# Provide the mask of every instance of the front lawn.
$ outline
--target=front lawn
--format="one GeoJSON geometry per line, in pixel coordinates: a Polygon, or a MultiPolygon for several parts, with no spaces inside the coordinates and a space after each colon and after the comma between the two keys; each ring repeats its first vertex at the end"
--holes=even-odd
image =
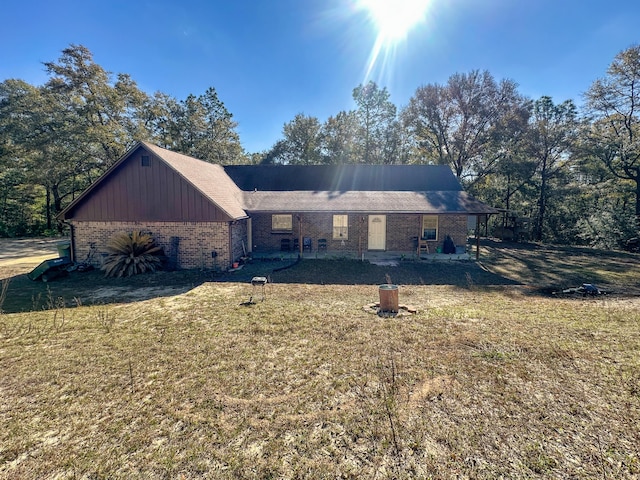
{"type": "MultiPolygon", "coordinates": [[[[95,273],[84,277],[69,277],[44,289],[43,297],[51,300],[25,312],[0,315],[0,478],[501,478],[638,478],[640,471],[640,300],[631,293],[592,297],[550,295],[521,280],[531,274],[511,264],[492,261],[488,251],[482,265],[471,264],[388,267],[329,265],[305,262],[284,271],[240,269],[243,275],[270,274],[265,301],[247,305],[254,288],[242,277],[207,278],[205,274],[177,273],[173,284],[165,276],[143,276],[117,285],[95,273]],[[384,319],[364,311],[363,306],[378,300],[377,286],[387,273],[400,287],[400,302],[416,306],[417,315],[384,319]],[[68,293],[120,288],[120,298],[105,297],[94,305],[61,294],[67,281],[68,293]],[[434,281],[436,272],[465,267],[459,284],[434,281]]],[[[613,269],[607,287],[623,285],[638,275],[613,269]]],[[[581,276],[603,265],[602,257],[587,271],[580,259],[581,276]]],[[[625,255],[623,264],[638,258],[625,255]]]]}

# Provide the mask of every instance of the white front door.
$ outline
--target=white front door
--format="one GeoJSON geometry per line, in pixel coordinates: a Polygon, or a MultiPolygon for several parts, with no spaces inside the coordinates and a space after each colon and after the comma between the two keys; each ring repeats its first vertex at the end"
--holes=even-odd
{"type": "Polygon", "coordinates": [[[369,215],[368,232],[368,250],[386,250],[386,215],[369,215]]]}

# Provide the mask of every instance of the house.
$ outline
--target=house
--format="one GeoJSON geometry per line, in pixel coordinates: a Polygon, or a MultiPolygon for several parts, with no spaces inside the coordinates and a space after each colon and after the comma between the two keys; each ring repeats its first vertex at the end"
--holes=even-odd
{"type": "Polygon", "coordinates": [[[250,253],[273,252],[283,249],[351,255],[360,258],[369,251],[434,252],[449,235],[456,245],[465,245],[467,238],[467,221],[469,216],[484,216],[497,211],[465,193],[448,166],[431,165],[249,165],[224,167],[208,163],[140,141],[57,216],[71,227],[72,257],[77,260],[85,258],[92,246],[102,253],[108,239],[116,232],[138,230],[150,232],[167,253],[174,254],[180,268],[228,268],[237,259],[250,253]]]}

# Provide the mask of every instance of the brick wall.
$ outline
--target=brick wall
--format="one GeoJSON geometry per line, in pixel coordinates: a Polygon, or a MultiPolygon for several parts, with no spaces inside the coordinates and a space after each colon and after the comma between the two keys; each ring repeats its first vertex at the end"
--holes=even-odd
{"type": "Polygon", "coordinates": [[[233,262],[238,260],[245,255],[245,251],[247,251],[247,219],[231,223],[231,240],[232,252],[231,261],[233,262]]]}
{"type": "MultiPolygon", "coordinates": [[[[304,214],[293,214],[293,227],[291,232],[272,232],[271,223],[271,214],[252,214],[252,235],[253,251],[257,253],[279,251],[282,238],[289,238],[293,245],[293,239],[298,237],[301,228],[303,237],[311,237],[313,245],[313,251],[316,251],[318,239],[323,238],[327,240],[327,251],[342,254],[347,253],[357,255],[367,251],[368,239],[368,214],[348,214],[349,220],[348,238],[338,239],[333,239],[333,213],[306,213],[304,214]]],[[[422,214],[388,214],[386,218],[386,251],[412,252],[416,250],[415,238],[420,234],[422,226],[422,214]]],[[[442,245],[446,235],[450,235],[456,245],[465,246],[467,239],[467,215],[440,215],[439,220],[438,240],[432,241],[433,247],[429,250],[435,252],[436,247],[442,245]]]]}
{"type": "MultiPolygon", "coordinates": [[[[312,250],[316,252],[319,239],[327,239],[327,251],[336,253],[345,252],[357,253],[359,249],[361,231],[357,215],[349,215],[349,221],[348,238],[333,240],[333,213],[305,213],[303,214],[293,214],[293,224],[291,232],[272,232],[271,214],[252,214],[252,235],[253,251],[257,253],[279,251],[282,238],[290,239],[292,246],[294,238],[307,237],[312,238],[312,250]]],[[[366,249],[366,241],[362,243],[366,249]]]]}
{"type": "Polygon", "coordinates": [[[386,228],[387,236],[386,240],[387,250],[393,251],[412,252],[416,251],[415,237],[420,234],[422,217],[420,214],[393,214],[387,216],[386,222],[387,222],[386,228]]]}
{"type": "Polygon", "coordinates": [[[467,221],[468,215],[448,215],[446,216],[439,216],[438,231],[438,245],[441,246],[447,235],[450,235],[456,246],[466,246],[468,234],[467,221]]]}
{"type": "Polygon", "coordinates": [[[93,264],[99,267],[103,256],[106,252],[105,246],[109,238],[115,233],[139,230],[151,233],[159,246],[163,247],[165,254],[169,254],[170,250],[171,237],[179,237],[179,243],[177,267],[186,269],[193,268],[218,268],[227,269],[231,264],[232,260],[229,249],[230,237],[234,238],[234,258],[239,258],[238,247],[241,252],[242,246],[238,240],[244,232],[246,238],[246,221],[237,222],[233,227],[228,222],[87,222],[73,221],[74,243],[74,257],[78,262],[85,259],[93,242],[96,249],[93,264]],[[217,252],[217,256],[214,260],[211,254],[212,250],[217,252]],[[229,236],[232,229],[233,235],[229,236]]]}

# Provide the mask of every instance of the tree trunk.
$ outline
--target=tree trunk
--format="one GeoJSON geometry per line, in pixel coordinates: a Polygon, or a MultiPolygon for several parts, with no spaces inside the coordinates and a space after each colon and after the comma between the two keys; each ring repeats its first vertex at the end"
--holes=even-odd
{"type": "Polygon", "coordinates": [[[637,169],[637,174],[635,178],[636,188],[635,194],[636,194],[635,212],[636,220],[636,230],[640,231],[640,168],[637,169]]]}
{"type": "Polygon", "coordinates": [[[539,204],[539,208],[534,235],[536,241],[541,241],[546,210],[546,177],[543,173],[542,180],[540,189],[539,204]]]}
{"type": "Polygon", "coordinates": [[[51,192],[49,186],[46,186],[46,220],[47,230],[51,230],[52,225],[51,210],[51,192]]]}
{"type": "MultiPolygon", "coordinates": [[[[53,185],[51,189],[53,196],[53,211],[56,216],[62,211],[62,199],[59,190],[58,185],[53,185]]],[[[63,226],[61,222],[57,222],[57,228],[59,233],[63,233],[63,226]]]]}

